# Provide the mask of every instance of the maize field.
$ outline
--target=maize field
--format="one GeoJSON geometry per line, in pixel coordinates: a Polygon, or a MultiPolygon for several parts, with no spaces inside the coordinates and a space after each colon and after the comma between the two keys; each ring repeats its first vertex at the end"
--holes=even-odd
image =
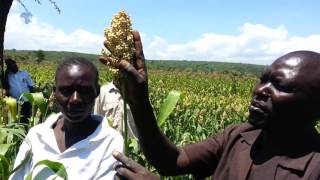
{"type": "MultiPolygon", "coordinates": [[[[167,71],[155,70],[149,69],[149,87],[150,99],[156,115],[159,113],[160,106],[170,91],[175,90],[181,93],[180,98],[175,108],[161,127],[162,131],[174,142],[179,146],[202,140],[224,129],[227,125],[246,121],[248,113],[247,109],[251,98],[251,93],[257,79],[255,75],[245,75],[222,73],[203,73],[199,72],[167,71]]],[[[0,144],[7,144],[11,147],[2,156],[6,157],[9,170],[12,170],[12,165],[20,143],[27,130],[17,123],[10,123],[9,108],[2,97],[0,106],[2,106],[0,131],[1,135],[0,144]],[[14,133],[9,133],[9,128],[14,129],[14,133]]],[[[50,106],[47,106],[47,114],[58,111],[56,104],[49,100],[54,80],[54,75],[56,64],[48,62],[43,62],[35,69],[36,64],[31,62],[29,63],[18,63],[20,68],[29,72],[35,83],[37,92],[42,92],[44,100],[50,106]]],[[[147,163],[139,148],[136,140],[131,139],[129,149],[129,156],[156,173],[155,169],[147,163]]],[[[100,85],[112,80],[112,73],[102,66],[98,66],[100,76],[100,85]]],[[[35,107],[30,126],[32,126],[43,121],[45,117],[40,112],[40,108],[35,107]]],[[[184,177],[162,178],[169,179],[188,179],[192,176],[182,176],[184,177]]]]}

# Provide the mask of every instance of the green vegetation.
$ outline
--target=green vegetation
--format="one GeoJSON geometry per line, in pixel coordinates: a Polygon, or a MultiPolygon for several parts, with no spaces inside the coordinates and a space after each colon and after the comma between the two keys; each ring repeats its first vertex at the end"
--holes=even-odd
{"type": "MultiPolygon", "coordinates": [[[[147,65],[149,69],[157,70],[174,71],[199,72],[204,72],[208,73],[217,72],[239,74],[250,74],[259,75],[266,66],[250,64],[236,63],[216,62],[212,61],[191,61],[161,60],[148,60],[147,65]]],[[[96,65],[101,66],[101,65],[97,60],[99,55],[81,53],[58,51],[60,52],[54,51],[42,51],[45,58],[44,61],[58,62],[68,57],[73,56],[79,56],[84,57],[96,63],[96,65]]],[[[38,57],[39,51],[12,50],[5,50],[5,55],[13,57],[18,60],[25,61],[31,59],[37,59],[38,57]]]]}
{"type": "MultiPolygon", "coordinates": [[[[254,72],[243,72],[235,71],[232,67],[236,64],[226,63],[216,63],[224,66],[225,70],[211,71],[188,70],[199,66],[188,62],[176,61],[148,61],[149,71],[149,77],[150,99],[160,123],[163,131],[170,139],[180,146],[202,140],[224,129],[227,125],[246,121],[248,113],[247,108],[249,104],[253,87],[258,78],[254,72]],[[172,113],[160,112],[162,104],[173,104],[173,102],[167,102],[166,98],[171,90],[177,90],[180,94],[180,98],[175,107],[172,113]],[[170,69],[169,66],[178,67],[179,64],[187,69],[182,68],[170,69]],[[163,67],[161,64],[167,64],[163,67]]],[[[57,112],[57,105],[49,100],[54,80],[54,72],[58,61],[68,56],[75,55],[85,55],[95,62],[98,66],[100,77],[100,83],[104,83],[111,80],[112,77],[108,70],[99,63],[97,59],[97,55],[93,55],[64,52],[48,52],[44,51],[45,59],[39,64],[35,61],[36,57],[35,51],[15,51],[15,53],[11,51],[6,51],[6,55],[12,56],[18,60],[18,66],[22,69],[26,70],[30,73],[36,84],[36,91],[42,94],[34,94],[34,106],[39,107],[34,110],[30,126],[40,123],[50,112],[57,112]],[[35,97],[40,97],[44,100],[36,100],[35,97]],[[20,57],[28,57],[24,59],[20,57]]],[[[2,171],[8,173],[12,172],[12,164],[22,139],[26,132],[22,131],[19,125],[19,118],[17,115],[12,121],[7,119],[15,115],[10,115],[9,107],[1,97],[0,104],[3,110],[0,115],[0,133],[6,133],[4,137],[11,137],[2,140],[0,143],[3,148],[10,146],[5,152],[1,153],[0,163],[3,162],[2,171]],[[21,132],[18,137],[12,133],[8,135],[8,129],[12,129],[13,132],[21,132]]],[[[137,161],[144,166],[156,173],[155,169],[147,163],[139,148],[137,141],[131,138],[128,150],[130,157],[137,161]]],[[[193,179],[189,176],[167,178],[170,179],[193,179]]],[[[203,67],[210,66],[211,62],[199,62],[203,67]]]]}
{"type": "Polygon", "coordinates": [[[209,73],[216,72],[226,73],[243,74],[249,73],[251,74],[258,75],[261,73],[265,66],[261,65],[248,64],[238,63],[215,62],[211,61],[175,61],[177,60],[158,61],[154,60],[156,61],[148,61],[148,67],[152,69],[163,70],[171,71],[175,71],[200,72],[205,72],[209,73]]]}

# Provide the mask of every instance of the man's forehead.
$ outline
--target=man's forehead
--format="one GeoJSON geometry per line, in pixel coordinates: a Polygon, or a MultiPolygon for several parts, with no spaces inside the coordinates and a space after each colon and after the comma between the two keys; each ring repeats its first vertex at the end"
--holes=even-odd
{"type": "Polygon", "coordinates": [[[284,63],[285,65],[294,67],[297,66],[298,66],[302,63],[303,59],[299,57],[292,57],[290,58],[285,60],[284,63]]]}
{"type": "Polygon", "coordinates": [[[88,66],[81,64],[71,64],[69,65],[64,66],[61,68],[61,72],[62,71],[66,72],[70,74],[81,72],[84,72],[93,73],[92,68],[88,66]]]}
{"type": "Polygon", "coordinates": [[[83,71],[84,69],[85,68],[80,69],[82,68],[78,65],[70,65],[69,67],[68,65],[67,71],[72,74],[77,73],[80,71],[83,71]]]}
{"type": "Polygon", "coordinates": [[[271,66],[279,68],[285,67],[289,67],[296,68],[302,66],[302,64],[303,64],[305,60],[302,58],[297,56],[293,56],[293,57],[286,58],[282,58],[275,61],[271,66]]]}
{"type": "Polygon", "coordinates": [[[58,74],[57,73],[58,80],[63,80],[66,76],[76,78],[92,79],[96,78],[94,71],[90,67],[83,65],[74,64],[66,66],[65,66],[61,68],[58,74]]]}

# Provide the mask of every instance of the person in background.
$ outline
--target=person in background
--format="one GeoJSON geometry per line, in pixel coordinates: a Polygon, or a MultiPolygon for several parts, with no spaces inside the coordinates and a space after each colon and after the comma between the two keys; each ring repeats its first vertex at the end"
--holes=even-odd
{"type": "Polygon", "coordinates": [[[27,93],[34,92],[34,83],[32,79],[27,71],[19,70],[19,69],[15,61],[10,58],[5,59],[6,68],[7,66],[5,73],[3,86],[6,91],[8,95],[16,99],[17,101],[20,100],[22,101],[21,110],[20,112],[21,114],[20,122],[29,124],[27,123],[29,122],[28,118],[30,118],[32,109],[31,104],[25,97],[20,98],[20,97],[23,93],[27,93]]]}
{"type": "MultiPolygon", "coordinates": [[[[98,72],[95,66],[89,61],[83,58],[77,57],[71,57],[62,62],[56,69],[55,78],[55,83],[53,90],[56,100],[61,112],[48,117],[46,121],[31,128],[19,149],[15,162],[14,167],[17,167],[25,158],[27,153],[31,150],[32,156],[31,160],[26,163],[9,178],[15,180],[25,179],[26,175],[30,172],[39,161],[48,160],[59,162],[64,165],[68,174],[68,179],[94,180],[97,179],[113,179],[115,172],[112,168],[118,163],[112,156],[112,151],[116,150],[122,152],[123,150],[123,139],[119,132],[108,126],[107,118],[102,116],[91,114],[96,97],[99,95],[100,87],[98,83],[98,72]]],[[[55,175],[49,168],[37,167],[34,171],[33,176],[39,172],[43,172],[41,177],[36,176],[39,179],[54,179],[55,175]]]]}
{"type": "MultiPolygon", "coordinates": [[[[174,144],[162,133],[157,124],[149,99],[147,74],[140,36],[138,32],[134,32],[136,56],[132,65],[123,60],[119,63],[119,68],[127,77],[126,82],[128,87],[127,92],[128,101],[132,111],[141,147],[147,159],[162,175],[169,176],[184,174],[192,174],[196,180],[210,176],[216,180],[268,180],[272,179],[293,180],[320,180],[320,136],[315,127],[317,121],[320,117],[320,54],[312,51],[295,51],[284,55],[275,60],[262,74],[253,91],[251,104],[249,110],[248,122],[228,126],[224,131],[202,141],[182,147],[178,147],[174,144]]],[[[160,179],[143,167],[118,152],[113,152],[114,157],[124,164],[117,167],[117,177],[124,177],[128,179],[160,179]]]]}
{"type": "MultiPolygon", "coordinates": [[[[123,112],[124,107],[123,103],[123,99],[119,90],[113,82],[109,82],[109,83],[103,85],[100,89],[100,93],[98,97],[96,98],[94,108],[94,113],[97,114],[107,117],[109,121],[110,126],[116,129],[124,135],[123,112]]],[[[131,111],[128,105],[127,104],[128,136],[132,138],[136,138],[137,137],[133,118],[131,111]]]]}

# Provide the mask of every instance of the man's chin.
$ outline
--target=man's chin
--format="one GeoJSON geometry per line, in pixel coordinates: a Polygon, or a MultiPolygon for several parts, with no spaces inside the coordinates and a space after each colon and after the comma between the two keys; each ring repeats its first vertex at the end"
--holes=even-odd
{"type": "Polygon", "coordinates": [[[79,123],[85,120],[87,116],[79,115],[66,115],[67,120],[72,123],[79,123]]]}
{"type": "Polygon", "coordinates": [[[256,128],[262,129],[266,127],[266,120],[264,119],[257,119],[249,118],[248,122],[256,128]]]}

